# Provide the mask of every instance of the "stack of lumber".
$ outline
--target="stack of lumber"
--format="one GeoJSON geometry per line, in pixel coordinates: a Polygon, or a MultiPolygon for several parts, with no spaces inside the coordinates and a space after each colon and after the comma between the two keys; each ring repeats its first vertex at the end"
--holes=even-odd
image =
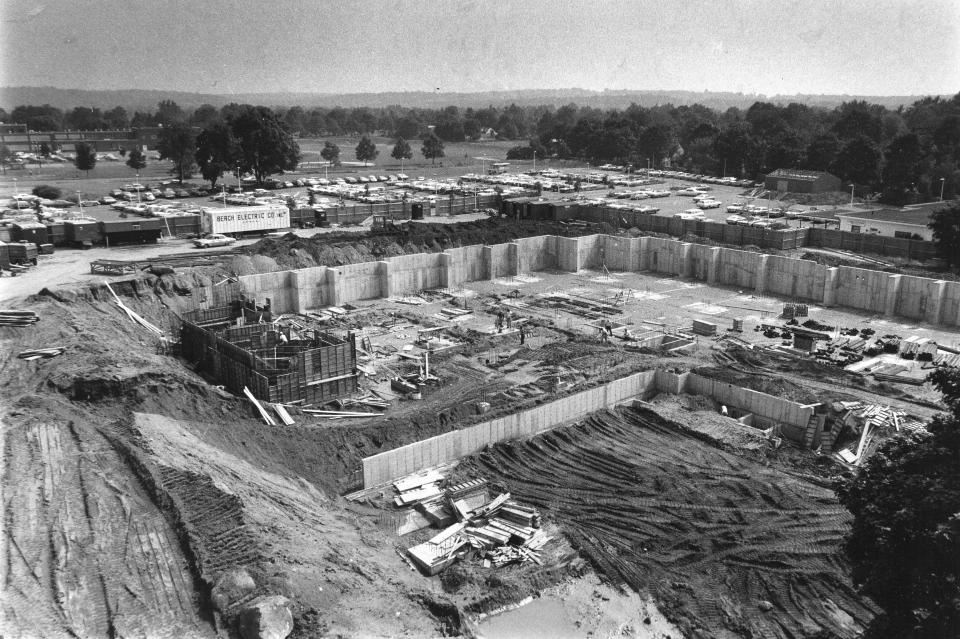
{"type": "Polygon", "coordinates": [[[960,367],[960,354],[941,351],[939,349],[933,361],[936,366],[956,367],[960,367]]]}
{"type": "Polygon", "coordinates": [[[522,506],[511,500],[505,503],[499,510],[497,514],[499,518],[504,519],[518,525],[534,528],[539,528],[542,522],[539,512],[535,509],[522,506]]]}
{"type": "Polygon", "coordinates": [[[438,535],[423,543],[408,549],[408,553],[415,562],[429,575],[435,575],[455,561],[457,551],[470,543],[462,533],[464,529],[464,523],[457,523],[441,531],[438,535]]]}
{"type": "Polygon", "coordinates": [[[441,308],[439,312],[434,317],[452,322],[464,321],[473,315],[472,311],[450,307],[448,308],[441,308]]]}
{"type": "Polygon", "coordinates": [[[8,310],[0,310],[0,326],[24,327],[30,325],[39,321],[39,318],[34,311],[8,310]]]}
{"type": "Polygon", "coordinates": [[[443,494],[438,484],[445,478],[436,469],[408,476],[396,481],[393,485],[398,494],[394,499],[394,504],[399,507],[413,505],[420,502],[433,500],[443,494]]]}
{"type": "Polygon", "coordinates": [[[24,360],[29,361],[44,358],[50,358],[58,356],[64,352],[66,348],[60,347],[53,347],[55,348],[39,349],[33,349],[20,352],[17,357],[24,360]]]}
{"type": "Polygon", "coordinates": [[[248,388],[245,386],[242,391],[255,407],[266,424],[270,426],[277,426],[276,422],[248,388]]]}

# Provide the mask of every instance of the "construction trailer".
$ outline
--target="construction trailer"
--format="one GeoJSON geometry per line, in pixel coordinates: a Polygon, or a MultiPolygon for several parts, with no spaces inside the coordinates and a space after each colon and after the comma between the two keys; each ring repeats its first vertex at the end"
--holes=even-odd
{"type": "Polygon", "coordinates": [[[355,335],[351,332],[344,337],[318,330],[296,330],[270,323],[269,311],[252,309],[246,304],[228,306],[187,312],[183,317],[180,334],[182,356],[210,375],[232,392],[240,395],[246,386],[258,400],[280,403],[322,404],[334,399],[356,393],[358,378],[355,335]]]}

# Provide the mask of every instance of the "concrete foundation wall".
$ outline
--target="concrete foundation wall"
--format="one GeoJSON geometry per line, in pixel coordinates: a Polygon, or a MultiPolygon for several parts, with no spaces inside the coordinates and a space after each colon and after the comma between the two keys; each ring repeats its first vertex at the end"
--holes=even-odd
{"type": "Polygon", "coordinates": [[[765,288],[766,293],[785,296],[790,298],[821,301],[825,284],[827,267],[810,260],[801,260],[772,255],[767,260],[765,288]]]}
{"type": "Polygon", "coordinates": [[[757,273],[760,254],[751,252],[728,249],[723,249],[720,254],[718,268],[718,284],[752,290],[756,288],[757,282],[757,273]]]}
{"type": "Polygon", "coordinates": [[[655,371],[645,371],[532,409],[433,437],[363,459],[364,488],[380,485],[400,477],[475,453],[490,443],[531,436],[562,424],[571,422],[640,394],[654,381],[655,371]]]}
{"type": "Polygon", "coordinates": [[[555,269],[568,272],[605,267],[614,271],[643,271],[695,279],[711,285],[731,286],[760,294],[769,294],[812,301],[829,307],[836,305],[947,326],[960,326],[960,283],[846,267],[829,268],[809,261],[650,237],[633,238],[597,235],[575,238],[548,236],[525,238],[507,244],[455,248],[439,254],[420,254],[394,257],[384,261],[335,267],[321,267],[243,276],[239,279],[243,290],[260,302],[269,297],[276,312],[299,312],[320,306],[415,292],[423,289],[455,287],[469,282],[555,269]]]}
{"type": "Polygon", "coordinates": [[[511,260],[511,244],[499,244],[490,246],[491,264],[491,272],[493,278],[503,278],[510,277],[517,274],[512,267],[511,260]]]}
{"type": "Polygon", "coordinates": [[[649,241],[640,249],[644,252],[643,261],[644,268],[653,272],[671,275],[681,275],[684,269],[682,263],[682,243],[674,240],[659,238],[642,238],[649,241]]]}
{"type": "Polygon", "coordinates": [[[946,282],[944,289],[944,295],[942,299],[940,318],[941,323],[948,326],[960,326],[960,282],[946,282]]]}
{"type": "Polygon", "coordinates": [[[298,302],[298,298],[295,286],[291,281],[291,270],[274,272],[243,276],[238,278],[243,289],[248,296],[254,297],[258,304],[262,304],[266,298],[270,298],[272,311],[280,313],[294,311],[298,302]]]}
{"type": "Polygon", "coordinates": [[[358,300],[374,299],[382,296],[381,267],[379,262],[367,262],[363,263],[332,267],[327,270],[337,272],[336,285],[336,300],[332,304],[341,304],[358,300]]]}
{"type": "Polygon", "coordinates": [[[477,452],[487,445],[506,440],[529,437],[558,426],[576,421],[594,412],[606,409],[633,397],[645,396],[651,391],[675,394],[684,392],[708,395],[725,404],[780,423],[786,432],[803,432],[814,409],[767,395],[687,373],[678,374],[660,370],[642,372],[524,411],[417,442],[362,459],[364,487],[371,488],[424,469],[446,463],[477,452]]]}
{"type": "Polygon", "coordinates": [[[415,293],[424,289],[441,288],[445,286],[445,274],[441,266],[441,253],[426,253],[391,257],[387,260],[390,264],[390,287],[392,295],[415,293]]]}
{"type": "Polygon", "coordinates": [[[600,269],[606,262],[606,236],[596,235],[577,237],[578,244],[579,265],[581,269],[600,269]]]}
{"type": "Polygon", "coordinates": [[[519,249],[519,273],[530,273],[538,271],[558,269],[558,238],[554,236],[540,236],[535,237],[516,239],[519,249]]]}
{"type": "Polygon", "coordinates": [[[841,266],[838,268],[835,283],[834,298],[838,304],[858,309],[884,313],[886,309],[888,285],[891,277],[889,273],[841,266]]]}

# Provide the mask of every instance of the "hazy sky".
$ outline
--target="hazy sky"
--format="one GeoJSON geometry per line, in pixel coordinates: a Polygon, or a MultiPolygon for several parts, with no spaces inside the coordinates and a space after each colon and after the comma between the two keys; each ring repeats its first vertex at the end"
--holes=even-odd
{"type": "Polygon", "coordinates": [[[289,91],[326,93],[437,90],[451,92],[545,88],[706,90],[772,94],[816,93],[889,95],[952,94],[960,92],[960,0],[621,0],[617,1],[529,0],[339,0],[0,0],[0,86],[48,86],[91,89],[164,89],[213,93],[289,91]]]}

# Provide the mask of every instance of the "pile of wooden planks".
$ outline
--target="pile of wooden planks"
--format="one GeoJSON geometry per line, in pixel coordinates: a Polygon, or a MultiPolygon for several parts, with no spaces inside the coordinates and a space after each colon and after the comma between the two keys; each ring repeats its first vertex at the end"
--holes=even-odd
{"type": "Polygon", "coordinates": [[[50,358],[61,355],[66,349],[62,347],[53,347],[55,348],[39,349],[31,349],[20,352],[17,357],[20,359],[28,361],[45,358],[50,358]]]}
{"type": "Polygon", "coordinates": [[[159,328],[146,320],[123,303],[110,286],[109,283],[103,282],[113,296],[116,304],[127,314],[130,319],[158,336],[163,336],[163,331],[159,328]]]}
{"type": "Polygon", "coordinates": [[[8,310],[0,310],[0,326],[25,327],[35,323],[39,321],[39,318],[34,311],[8,310]]]}

